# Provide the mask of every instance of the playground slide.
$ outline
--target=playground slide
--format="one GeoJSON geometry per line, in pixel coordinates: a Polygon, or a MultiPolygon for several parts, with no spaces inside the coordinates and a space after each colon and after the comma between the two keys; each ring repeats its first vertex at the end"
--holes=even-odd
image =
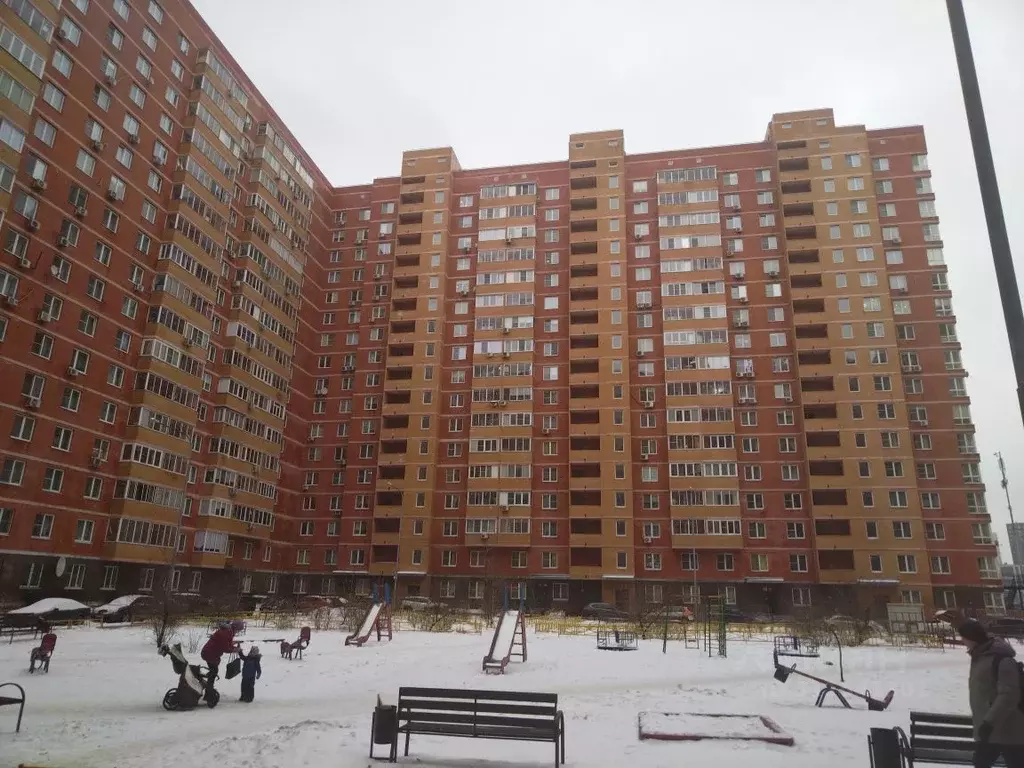
{"type": "Polygon", "coordinates": [[[515,610],[508,610],[503,613],[495,630],[489,654],[484,661],[484,666],[497,665],[504,667],[511,655],[512,647],[519,618],[519,612],[515,610]]]}
{"type": "Polygon", "coordinates": [[[368,610],[362,622],[358,631],[347,639],[360,645],[368,639],[375,622],[383,605],[382,603],[373,603],[368,610]]]}

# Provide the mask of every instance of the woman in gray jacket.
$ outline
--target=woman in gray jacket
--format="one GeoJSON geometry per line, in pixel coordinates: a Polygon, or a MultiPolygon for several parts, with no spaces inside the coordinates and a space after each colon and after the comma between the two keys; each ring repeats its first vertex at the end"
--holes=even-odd
{"type": "Polygon", "coordinates": [[[976,620],[968,620],[957,628],[971,658],[969,677],[969,696],[975,736],[974,768],[991,768],[1001,755],[1005,760],[1008,768],[1024,768],[1024,712],[1019,708],[1022,694],[1020,676],[1014,650],[1003,639],[990,636],[984,627],[976,620]]]}

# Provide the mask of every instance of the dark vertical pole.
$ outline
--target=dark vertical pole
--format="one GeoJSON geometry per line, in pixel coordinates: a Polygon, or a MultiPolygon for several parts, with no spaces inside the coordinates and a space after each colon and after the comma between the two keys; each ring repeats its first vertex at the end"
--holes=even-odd
{"type": "Polygon", "coordinates": [[[976,71],[963,8],[961,0],[946,0],[954,47],[964,99],[996,276],[1017,384],[1018,406],[1024,419],[1024,319],[998,187],[976,71]]]}

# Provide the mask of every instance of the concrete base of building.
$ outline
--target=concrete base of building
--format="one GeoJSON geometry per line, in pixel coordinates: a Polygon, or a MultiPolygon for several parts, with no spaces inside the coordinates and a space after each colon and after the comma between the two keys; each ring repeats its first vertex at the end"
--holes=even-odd
{"type": "MultiPolygon", "coordinates": [[[[252,568],[192,568],[185,565],[113,562],[31,553],[0,553],[0,608],[4,610],[47,597],[67,597],[95,606],[122,595],[141,593],[162,594],[166,578],[172,578],[172,591],[190,612],[214,614],[251,610],[257,603],[269,601],[298,604],[310,596],[369,597],[374,588],[389,584],[396,605],[407,596],[427,596],[443,604],[489,611],[500,609],[507,588],[514,603],[523,589],[526,608],[535,613],[555,611],[578,615],[588,603],[605,602],[630,615],[643,615],[664,605],[681,606],[693,603],[693,596],[724,595],[733,615],[754,617],[808,615],[824,617],[838,615],[883,621],[887,619],[887,604],[900,602],[900,585],[835,585],[784,583],[661,581],[652,580],[484,577],[431,574],[402,574],[391,576],[337,573],[278,573],[252,568]]],[[[928,617],[934,605],[948,607],[951,590],[956,606],[969,612],[984,611],[986,591],[1002,592],[999,588],[944,585],[922,595],[928,617]]]]}

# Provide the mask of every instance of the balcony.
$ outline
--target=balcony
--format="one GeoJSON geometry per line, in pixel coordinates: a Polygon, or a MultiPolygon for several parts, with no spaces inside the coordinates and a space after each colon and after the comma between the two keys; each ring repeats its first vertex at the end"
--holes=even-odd
{"type": "Polygon", "coordinates": [[[593,175],[581,176],[570,179],[570,188],[572,191],[597,189],[597,177],[593,175]]]}
{"type": "Polygon", "coordinates": [[[579,288],[570,288],[570,301],[575,302],[597,301],[599,298],[599,292],[597,287],[583,287],[579,288]]]}
{"type": "Polygon", "coordinates": [[[831,392],[835,389],[833,376],[816,376],[815,377],[803,378],[800,379],[800,388],[801,392],[831,392]]]}
{"type": "Polygon", "coordinates": [[[779,163],[779,173],[785,173],[800,172],[809,170],[809,159],[804,155],[803,157],[798,157],[780,158],[779,163]]]}
{"type": "MultiPolygon", "coordinates": [[[[814,213],[814,207],[811,201],[804,202],[784,203],[783,208],[783,215],[788,219],[795,217],[812,217],[814,213]]],[[[793,225],[798,226],[802,224],[808,225],[811,223],[797,222],[792,222],[793,225]]]]}
{"type": "Polygon", "coordinates": [[[597,241],[583,241],[581,242],[574,242],[570,244],[570,255],[590,255],[598,253],[598,245],[597,241]]]}
{"type": "Polygon", "coordinates": [[[830,349],[822,349],[820,350],[806,350],[798,352],[797,358],[799,366],[828,365],[832,364],[830,349]]]}
{"type": "Polygon", "coordinates": [[[798,194],[807,194],[812,192],[812,186],[810,180],[804,179],[800,179],[781,182],[781,191],[783,195],[798,194]]]}
{"type": "Polygon", "coordinates": [[[827,431],[815,432],[805,432],[806,443],[808,448],[837,448],[841,447],[841,437],[839,432],[831,432],[827,431]]]}
{"type": "Polygon", "coordinates": [[[812,240],[817,238],[816,228],[813,223],[809,223],[798,226],[787,226],[785,230],[785,234],[787,241],[791,242],[803,240],[812,240]]]}
{"type": "Polygon", "coordinates": [[[791,288],[795,290],[803,290],[814,289],[823,287],[823,281],[820,273],[814,272],[813,273],[797,274],[790,274],[790,280],[791,288]]]}
{"type": "Polygon", "coordinates": [[[569,369],[569,376],[590,374],[595,375],[599,373],[599,360],[593,359],[576,359],[570,360],[569,369]]]}
{"type": "Polygon", "coordinates": [[[594,219],[583,219],[579,220],[573,221],[570,224],[570,233],[594,233],[598,232],[598,222],[594,219]]]}
{"type": "Polygon", "coordinates": [[[570,311],[570,325],[597,325],[599,322],[599,313],[596,311],[570,311]]]}
{"type": "Polygon", "coordinates": [[[594,278],[598,277],[598,266],[595,264],[575,264],[570,267],[570,279],[590,278],[594,278]]]}
{"type": "Polygon", "coordinates": [[[797,340],[804,339],[828,339],[828,325],[823,323],[821,324],[808,324],[795,326],[795,337],[797,340]]]}

